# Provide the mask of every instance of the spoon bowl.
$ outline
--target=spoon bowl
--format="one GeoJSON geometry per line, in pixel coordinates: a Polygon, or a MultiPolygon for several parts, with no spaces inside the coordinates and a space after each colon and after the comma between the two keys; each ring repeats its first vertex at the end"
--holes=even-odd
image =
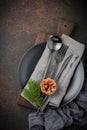
{"type": "Polygon", "coordinates": [[[51,35],[48,40],[47,43],[48,43],[48,47],[53,53],[53,51],[57,51],[61,48],[63,44],[61,40],[58,36],[55,36],[51,35]]]}

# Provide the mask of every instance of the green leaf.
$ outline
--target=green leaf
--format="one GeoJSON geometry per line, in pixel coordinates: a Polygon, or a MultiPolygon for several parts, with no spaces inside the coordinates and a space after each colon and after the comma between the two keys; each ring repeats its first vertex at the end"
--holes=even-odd
{"type": "Polygon", "coordinates": [[[37,108],[41,109],[41,106],[42,108],[44,101],[43,103],[43,98],[41,96],[40,83],[33,80],[29,80],[27,84],[28,88],[25,87],[22,92],[23,92],[24,96],[29,100],[32,102],[34,102],[37,108]]]}

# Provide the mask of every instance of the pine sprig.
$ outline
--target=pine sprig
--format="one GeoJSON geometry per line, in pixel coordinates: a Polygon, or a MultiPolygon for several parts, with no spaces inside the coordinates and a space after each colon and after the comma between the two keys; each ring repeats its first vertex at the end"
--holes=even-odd
{"type": "Polygon", "coordinates": [[[29,80],[28,84],[27,82],[27,87],[24,88],[22,92],[25,97],[29,100],[35,104],[36,108],[41,109],[43,105],[44,101],[43,103],[43,98],[41,96],[40,83],[33,80],[29,80]]]}

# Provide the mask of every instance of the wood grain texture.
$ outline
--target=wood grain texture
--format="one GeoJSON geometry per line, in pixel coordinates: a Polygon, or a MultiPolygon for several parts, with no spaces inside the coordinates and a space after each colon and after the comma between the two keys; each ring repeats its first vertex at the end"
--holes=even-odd
{"type": "Polygon", "coordinates": [[[21,96],[21,89],[20,91],[17,98],[17,104],[22,106],[35,109],[32,104],[31,104],[21,96]]]}
{"type": "Polygon", "coordinates": [[[51,34],[43,33],[45,32],[41,32],[39,33],[38,33],[35,41],[35,45],[40,44],[44,42],[46,42],[50,35],[51,34]]]}
{"type": "Polygon", "coordinates": [[[69,21],[65,19],[59,19],[57,29],[57,35],[60,36],[63,34],[70,35],[74,28],[75,23],[71,21],[69,21]]]}

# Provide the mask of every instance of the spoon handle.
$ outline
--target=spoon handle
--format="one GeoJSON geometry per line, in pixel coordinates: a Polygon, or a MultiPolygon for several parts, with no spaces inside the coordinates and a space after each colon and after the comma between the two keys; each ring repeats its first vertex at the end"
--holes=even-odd
{"type": "Polygon", "coordinates": [[[52,52],[49,58],[45,71],[43,77],[43,79],[47,77],[46,76],[48,69],[50,65],[53,54],[53,52],[52,52]]]}
{"type": "MultiPolygon", "coordinates": [[[[47,72],[49,68],[51,61],[51,60],[53,56],[53,51],[50,56],[45,70],[43,78],[44,80],[46,78],[47,72]]],[[[44,104],[41,109],[42,112],[45,108],[48,102],[47,99],[48,99],[48,95],[42,94],[42,96],[44,99],[43,98],[44,104]]]]}

